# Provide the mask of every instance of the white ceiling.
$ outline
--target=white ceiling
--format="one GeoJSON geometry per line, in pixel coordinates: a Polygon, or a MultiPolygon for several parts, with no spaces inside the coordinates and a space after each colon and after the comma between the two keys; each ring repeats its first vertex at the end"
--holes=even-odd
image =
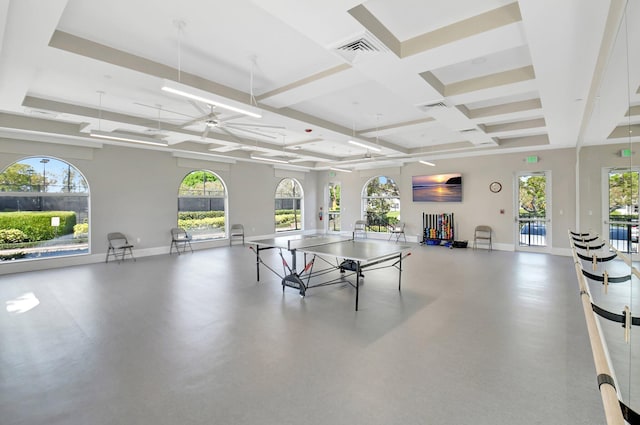
{"type": "Polygon", "coordinates": [[[251,153],[288,160],[292,165],[306,169],[367,168],[449,157],[551,149],[628,140],[629,125],[640,125],[640,112],[628,105],[640,105],[640,58],[625,58],[640,42],[640,2],[629,3],[626,17],[631,24],[618,34],[626,2],[622,0],[446,0],[372,0],[362,3],[346,0],[198,0],[166,1],[120,0],[0,0],[0,136],[96,146],[97,141],[88,135],[93,130],[140,134],[168,141],[168,147],[155,147],[182,155],[223,160],[251,161],[251,153]],[[260,120],[214,109],[223,126],[207,129],[204,120],[185,127],[185,123],[210,112],[209,106],[190,102],[159,90],[165,78],[235,101],[257,105],[264,113],[260,120]],[[344,51],[337,48],[364,37],[377,51],[344,51]],[[376,152],[347,143],[353,138],[382,150],[376,152]],[[244,132],[233,124],[249,124],[244,132]]]}

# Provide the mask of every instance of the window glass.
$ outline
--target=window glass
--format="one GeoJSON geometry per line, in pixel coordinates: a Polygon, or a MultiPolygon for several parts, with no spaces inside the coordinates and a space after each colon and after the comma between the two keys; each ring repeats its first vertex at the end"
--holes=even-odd
{"type": "Polygon", "coordinates": [[[398,222],[400,215],[400,196],[398,188],[394,180],[385,176],[378,176],[369,180],[365,185],[363,189],[363,215],[367,222],[367,230],[374,232],[387,232],[398,222]]]}
{"type": "Polygon", "coordinates": [[[288,178],[281,180],[276,189],[275,198],[275,224],[276,232],[302,230],[302,208],[303,192],[301,186],[296,179],[288,178]]]}
{"type": "Polygon", "coordinates": [[[205,170],[198,170],[190,173],[183,179],[179,188],[178,201],[178,226],[184,229],[192,236],[193,240],[204,240],[226,238],[226,205],[227,201],[225,185],[221,178],[212,172],[205,170]]]}
{"type": "Polygon", "coordinates": [[[89,253],[89,187],[87,181],[77,168],[66,162],[52,157],[28,157],[12,164],[0,172],[0,262],[18,260],[25,260],[70,255],[85,254],[89,253]]]}

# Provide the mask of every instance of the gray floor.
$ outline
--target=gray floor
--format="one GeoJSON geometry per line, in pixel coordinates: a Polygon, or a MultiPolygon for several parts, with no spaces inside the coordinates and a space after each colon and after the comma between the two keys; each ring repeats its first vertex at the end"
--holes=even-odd
{"type": "MultiPolygon", "coordinates": [[[[368,272],[360,293],[360,311],[354,312],[354,289],[345,284],[311,290],[304,299],[290,288],[283,293],[276,277],[263,270],[261,283],[256,283],[254,254],[246,247],[236,246],[181,255],[149,257],[120,264],[99,264],[0,277],[0,300],[3,305],[31,292],[41,303],[25,313],[0,311],[0,421],[3,425],[24,424],[449,424],[604,424],[604,419],[572,259],[538,254],[417,246],[405,263],[402,292],[398,294],[396,272],[389,269],[368,272]]],[[[268,262],[279,265],[275,250],[267,252],[268,262]]]]}

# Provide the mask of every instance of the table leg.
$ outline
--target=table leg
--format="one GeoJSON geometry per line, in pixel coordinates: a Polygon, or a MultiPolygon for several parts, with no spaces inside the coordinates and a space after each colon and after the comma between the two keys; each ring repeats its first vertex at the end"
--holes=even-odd
{"type": "Polygon", "coordinates": [[[399,291],[401,290],[401,286],[402,268],[402,252],[399,256],[399,282],[398,289],[399,291]]]}
{"type": "Polygon", "coordinates": [[[260,279],[259,271],[260,261],[259,253],[260,249],[258,244],[256,247],[256,270],[257,280],[259,283],[260,279]]]}
{"type": "Polygon", "coordinates": [[[359,286],[361,270],[360,265],[361,265],[360,261],[357,261],[356,274],[356,296],[355,307],[355,311],[358,311],[359,291],[359,286]]]}

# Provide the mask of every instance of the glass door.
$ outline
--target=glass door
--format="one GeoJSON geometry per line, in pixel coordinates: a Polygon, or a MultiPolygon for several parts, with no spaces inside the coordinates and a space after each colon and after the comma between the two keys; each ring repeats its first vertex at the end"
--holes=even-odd
{"type": "Polygon", "coordinates": [[[608,239],[611,245],[617,250],[628,253],[638,253],[638,212],[639,170],[634,168],[607,170],[606,179],[608,202],[604,203],[608,208],[604,214],[605,220],[602,234],[606,235],[603,239],[608,239]]]}
{"type": "Polygon", "coordinates": [[[327,209],[328,215],[327,220],[328,232],[341,232],[341,212],[340,208],[341,188],[341,184],[337,182],[330,182],[328,186],[328,204],[327,209]]]}
{"type": "Polygon", "coordinates": [[[522,173],[517,176],[517,207],[516,228],[518,240],[517,247],[520,250],[542,250],[546,251],[551,245],[550,241],[551,233],[551,220],[547,213],[550,209],[550,172],[530,172],[528,173],[522,173]]]}

